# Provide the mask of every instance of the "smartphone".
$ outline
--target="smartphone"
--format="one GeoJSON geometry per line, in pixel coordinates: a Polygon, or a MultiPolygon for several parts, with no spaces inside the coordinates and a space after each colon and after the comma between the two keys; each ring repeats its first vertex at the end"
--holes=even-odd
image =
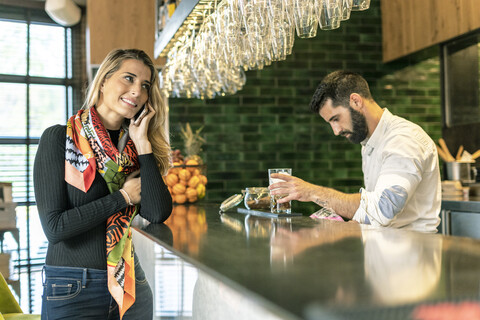
{"type": "Polygon", "coordinates": [[[146,103],[141,109],[134,117],[134,125],[136,125],[138,126],[144,117],[148,114],[149,110],[147,106],[146,107],[146,103]]]}

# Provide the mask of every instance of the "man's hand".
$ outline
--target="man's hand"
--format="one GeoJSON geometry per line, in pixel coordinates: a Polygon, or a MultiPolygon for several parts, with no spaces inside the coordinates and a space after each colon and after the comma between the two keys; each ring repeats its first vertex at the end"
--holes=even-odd
{"type": "Polygon", "coordinates": [[[269,186],[270,192],[273,195],[288,195],[285,197],[277,200],[278,203],[284,203],[293,200],[301,201],[303,202],[314,201],[315,199],[314,195],[317,192],[318,186],[307,182],[299,178],[292,176],[284,174],[279,173],[275,173],[270,176],[275,179],[280,179],[284,182],[278,182],[274,183],[269,186]]]}
{"type": "Polygon", "coordinates": [[[360,204],[360,193],[348,194],[326,187],[315,185],[307,182],[297,177],[292,176],[279,173],[271,174],[272,178],[284,180],[283,181],[274,183],[269,186],[270,192],[273,195],[287,195],[276,202],[283,203],[293,200],[305,202],[311,201],[323,207],[331,208],[335,212],[344,218],[348,219],[352,219],[360,204]]]}

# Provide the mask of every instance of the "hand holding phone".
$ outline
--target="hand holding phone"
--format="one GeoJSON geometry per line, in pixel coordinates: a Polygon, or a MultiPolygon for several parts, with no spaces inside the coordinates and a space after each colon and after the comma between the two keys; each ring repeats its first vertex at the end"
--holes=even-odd
{"type": "Polygon", "coordinates": [[[149,110],[149,108],[147,104],[145,104],[142,108],[134,117],[134,125],[138,126],[141,122],[144,117],[148,114],[149,110]]]}
{"type": "Polygon", "coordinates": [[[147,100],[147,103],[139,110],[135,116],[130,119],[129,132],[129,136],[132,140],[137,150],[138,154],[146,154],[152,152],[152,148],[148,138],[148,133],[149,123],[151,119],[155,114],[155,110],[147,100]]]}

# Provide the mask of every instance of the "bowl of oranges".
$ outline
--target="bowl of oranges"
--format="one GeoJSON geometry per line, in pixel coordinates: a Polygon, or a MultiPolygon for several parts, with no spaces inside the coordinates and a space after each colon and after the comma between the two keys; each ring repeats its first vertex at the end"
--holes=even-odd
{"type": "Polygon", "coordinates": [[[174,162],[164,179],[172,197],[173,202],[177,204],[194,203],[205,197],[207,180],[206,173],[206,165],[200,163],[196,160],[192,159],[190,160],[174,162]]]}

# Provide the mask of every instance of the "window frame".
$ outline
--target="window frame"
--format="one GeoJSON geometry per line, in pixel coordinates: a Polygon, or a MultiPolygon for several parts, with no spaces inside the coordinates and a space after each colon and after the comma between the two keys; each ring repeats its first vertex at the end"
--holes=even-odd
{"type": "MultiPolygon", "coordinates": [[[[82,83],[86,81],[85,60],[85,46],[84,42],[85,26],[84,11],[81,24],[70,27],[63,27],[52,20],[45,12],[43,2],[20,1],[16,0],[11,4],[3,2],[0,5],[0,20],[4,21],[25,23],[27,27],[26,47],[27,53],[27,68],[26,75],[0,74],[0,83],[26,84],[25,114],[26,120],[25,136],[15,137],[1,136],[0,141],[0,146],[12,145],[19,146],[25,153],[25,162],[18,172],[22,172],[21,188],[26,191],[19,191],[20,195],[15,195],[15,186],[13,187],[14,199],[18,208],[23,206],[26,214],[25,230],[21,230],[20,239],[26,239],[18,243],[19,248],[17,258],[12,260],[15,270],[14,277],[18,275],[21,282],[26,281],[22,286],[22,308],[31,313],[39,313],[38,297],[33,293],[38,286],[38,278],[41,279],[41,267],[45,262],[45,257],[32,257],[30,233],[31,226],[30,211],[36,212],[36,204],[33,193],[33,161],[40,139],[36,133],[32,138],[30,126],[33,113],[30,106],[31,94],[30,89],[31,85],[59,85],[64,87],[65,92],[66,106],[64,123],[81,105],[83,93],[82,83]],[[65,29],[63,46],[65,50],[65,73],[63,78],[30,76],[31,48],[31,37],[30,30],[32,25],[47,25],[59,27],[65,29]],[[27,296],[23,290],[24,284],[28,289],[27,296]]],[[[19,224],[17,218],[17,229],[19,224]]]]}

